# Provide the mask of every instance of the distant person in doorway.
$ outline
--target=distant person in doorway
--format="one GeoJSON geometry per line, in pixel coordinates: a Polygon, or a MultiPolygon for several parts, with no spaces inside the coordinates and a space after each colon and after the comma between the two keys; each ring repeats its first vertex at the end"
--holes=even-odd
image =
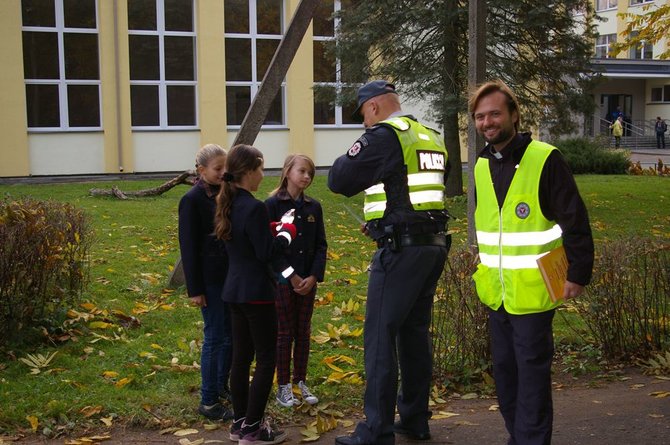
{"type": "Polygon", "coordinates": [[[623,118],[620,114],[615,121],[609,126],[615,139],[615,148],[620,148],[621,138],[623,134],[623,118]]]}
{"type": "Polygon", "coordinates": [[[667,123],[658,116],[655,125],[656,140],[657,148],[659,149],[663,148],[664,149],[666,148],[665,141],[665,134],[667,131],[667,123]]]}

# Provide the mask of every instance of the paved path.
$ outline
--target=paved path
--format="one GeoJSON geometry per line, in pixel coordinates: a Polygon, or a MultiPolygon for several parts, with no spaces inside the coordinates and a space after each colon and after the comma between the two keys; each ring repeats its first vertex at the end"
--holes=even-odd
{"type": "Polygon", "coordinates": [[[631,150],[631,162],[639,162],[645,168],[652,165],[656,164],[660,158],[665,165],[670,165],[670,149],[666,148],[667,149],[649,149],[631,150]]]}
{"type": "MultiPolygon", "coordinates": [[[[661,379],[643,375],[638,370],[631,370],[611,382],[595,381],[592,377],[570,381],[570,377],[565,375],[557,376],[568,380],[569,386],[554,384],[555,413],[552,445],[670,445],[670,378],[661,379]]],[[[435,418],[430,421],[432,440],[423,442],[410,441],[400,435],[396,439],[396,445],[441,444],[468,445],[505,445],[508,437],[500,414],[495,408],[496,399],[484,399],[464,400],[449,400],[447,405],[432,409],[435,418]]],[[[110,432],[98,432],[98,434],[109,434],[110,438],[101,444],[134,444],[151,445],[155,444],[224,443],[234,444],[227,439],[227,424],[214,431],[205,431],[201,424],[183,427],[196,429],[197,433],[180,438],[170,434],[161,435],[155,430],[122,429],[118,427],[110,432]]],[[[0,437],[0,444],[61,445],[67,443],[67,439],[47,440],[32,438],[3,442],[0,437]]],[[[289,434],[285,444],[296,444],[300,442],[302,425],[283,425],[289,434]]],[[[348,433],[347,429],[342,427],[323,435],[314,443],[332,445],[336,436],[348,433]]],[[[90,432],[88,438],[97,433],[90,432]]],[[[81,438],[83,434],[70,439],[81,438]]]]}

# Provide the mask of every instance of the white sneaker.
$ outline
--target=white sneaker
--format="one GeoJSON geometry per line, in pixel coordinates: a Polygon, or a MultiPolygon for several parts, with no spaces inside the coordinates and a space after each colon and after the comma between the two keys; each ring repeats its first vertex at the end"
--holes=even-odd
{"type": "Polygon", "coordinates": [[[301,392],[302,398],[304,401],[311,405],[318,403],[318,399],[309,389],[304,382],[305,381],[299,381],[298,386],[301,392]]]}
{"type": "Polygon", "coordinates": [[[284,385],[279,385],[278,390],[276,397],[277,402],[283,407],[289,408],[300,403],[293,394],[292,388],[292,384],[289,383],[284,385]]]}

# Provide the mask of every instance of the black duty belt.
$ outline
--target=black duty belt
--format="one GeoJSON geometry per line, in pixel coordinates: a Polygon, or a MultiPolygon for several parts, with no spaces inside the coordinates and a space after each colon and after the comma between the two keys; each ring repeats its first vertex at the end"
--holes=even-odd
{"type": "Polygon", "coordinates": [[[383,237],[376,240],[377,246],[378,248],[387,247],[397,247],[426,246],[435,246],[448,248],[450,245],[450,240],[451,236],[443,233],[436,234],[405,234],[398,236],[399,246],[393,246],[394,242],[393,237],[383,237]]]}

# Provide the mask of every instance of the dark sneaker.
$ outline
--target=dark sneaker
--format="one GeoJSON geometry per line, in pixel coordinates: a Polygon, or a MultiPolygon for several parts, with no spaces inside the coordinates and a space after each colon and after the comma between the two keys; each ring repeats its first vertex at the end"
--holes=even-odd
{"type": "Polygon", "coordinates": [[[318,399],[310,390],[304,382],[305,381],[299,381],[298,386],[301,392],[302,399],[306,402],[311,405],[318,403],[318,399]]]}
{"type": "Polygon", "coordinates": [[[240,436],[242,425],[245,419],[245,417],[241,418],[233,421],[230,428],[229,439],[232,441],[238,441],[240,440],[240,436]]]}
{"type": "Polygon", "coordinates": [[[286,439],[286,433],[275,428],[267,421],[260,421],[250,425],[243,424],[240,434],[239,445],[267,445],[278,444],[286,439]]]}
{"type": "Polygon", "coordinates": [[[233,418],[233,414],[232,411],[220,403],[216,403],[212,405],[206,405],[200,404],[198,408],[198,412],[205,417],[211,420],[229,420],[233,418]]]}

